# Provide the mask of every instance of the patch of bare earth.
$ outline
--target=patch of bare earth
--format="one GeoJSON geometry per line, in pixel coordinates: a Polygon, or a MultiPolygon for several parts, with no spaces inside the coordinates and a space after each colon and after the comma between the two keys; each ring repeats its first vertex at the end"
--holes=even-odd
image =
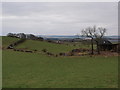
{"type": "Polygon", "coordinates": [[[100,54],[102,56],[119,56],[118,52],[105,51],[101,51],[100,54]]]}

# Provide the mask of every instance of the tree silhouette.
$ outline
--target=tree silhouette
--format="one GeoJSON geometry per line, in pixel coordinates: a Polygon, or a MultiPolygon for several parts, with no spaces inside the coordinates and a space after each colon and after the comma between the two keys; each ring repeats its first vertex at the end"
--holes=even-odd
{"type": "Polygon", "coordinates": [[[97,46],[97,50],[98,54],[100,54],[99,43],[99,42],[105,34],[106,32],[106,28],[100,27],[97,28],[95,25],[93,27],[89,27],[84,29],[81,31],[82,35],[87,37],[91,38],[91,46],[92,50],[91,54],[94,54],[93,49],[93,41],[95,40],[97,46]]]}

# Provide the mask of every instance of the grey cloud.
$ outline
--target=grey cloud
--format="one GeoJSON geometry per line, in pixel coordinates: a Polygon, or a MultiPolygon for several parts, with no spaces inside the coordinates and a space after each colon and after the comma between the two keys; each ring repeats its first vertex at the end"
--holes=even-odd
{"type": "Polygon", "coordinates": [[[15,3],[9,2],[11,3],[3,3],[3,8],[2,6],[3,12],[3,35],[7,34],[9,32],[21,32],[39,34],[71,34],[80,33],[80,30],[85,27],[94,25],[101,26],[108,28],[108,35],[113,35],[118,33],[117,26],[118,13],[117,12],[117,3],[94,3],[93,2],[89,3],[88,2],[84,3],[78,2],[80,3],[71,3],[73,2],[67,3],[32,3],[15,3]]]}

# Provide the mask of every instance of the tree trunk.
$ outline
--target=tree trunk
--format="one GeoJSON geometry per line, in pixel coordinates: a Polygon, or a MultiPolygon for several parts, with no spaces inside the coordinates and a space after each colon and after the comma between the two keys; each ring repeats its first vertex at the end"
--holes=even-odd
{"type": "Polygon", "coordinates": [[[94,54],[93,49],[93,37],[91,40],[91,46],[92,50],[91,54],[93,55],[94,54]]]}
{"type": "Polygon", "coordinates": [[[97,49],[97,53],[100,54],[100,49],[99,48],[98,41],[96,41],[97,49]]]}

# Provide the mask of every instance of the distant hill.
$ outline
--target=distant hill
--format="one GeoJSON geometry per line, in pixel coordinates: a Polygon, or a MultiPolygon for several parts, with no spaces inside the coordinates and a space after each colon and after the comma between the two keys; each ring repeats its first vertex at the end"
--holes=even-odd
{"type": "MultiPolygon", "coordinates": [[[[75,35],[38,35],[39,37],[43,37],[45,39],[52,39],[56,40],[63,39],[70,39],[79,38],[84,39],[88,37],[79,36],[75,35]]],[[[120,39],[120,36],[105,36],[103,37],[111,40],[112,39],[120,39]]]]}

